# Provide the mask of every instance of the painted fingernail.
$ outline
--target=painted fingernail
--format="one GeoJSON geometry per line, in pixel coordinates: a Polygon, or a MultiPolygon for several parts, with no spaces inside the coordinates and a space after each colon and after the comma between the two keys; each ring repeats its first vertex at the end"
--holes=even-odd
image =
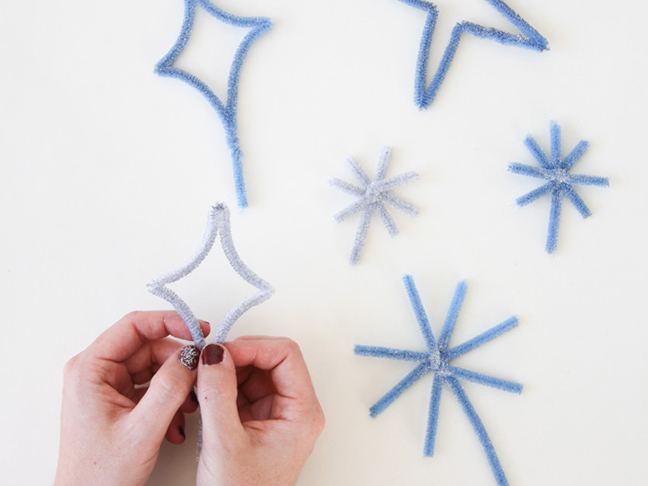
{"type": "Polygon", "coordinates": [[[185,440],[186,438],[186,434],[183,426],[179,426],[178,428],[179,432],[182,436],[185,440]]]}
{"type": "Polygon", "coordinates": [[[200,353],[200,349],[195,346],[185,346],[181,351],[178,357],[178,361],[187,368],[192,371],[196,369],[198,365],[200,353]]]}
{"type": "Polygon", "coordinates": [[[218,344],[209,344],[203,349],[202,356],[202,361],[204,365],[212,365],[222,363],[224,355],[224,351],[223,347],[218,344]]]}
{"type": "Polygon", "coordinates": [[[196,393],[192,390],[190,393],[190,398],[194,403],[198,405],[199,404],[196,393]]]}

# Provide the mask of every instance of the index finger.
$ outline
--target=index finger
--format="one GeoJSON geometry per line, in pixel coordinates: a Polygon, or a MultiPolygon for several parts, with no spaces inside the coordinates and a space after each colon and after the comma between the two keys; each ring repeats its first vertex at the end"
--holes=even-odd
{"type": "Polygon", "coordinates": [[[285,338],[267,338],[254,336],[256,337],[239,339],[225,343],[236,367],[252,366],[269,372],[278,394],[288,398],[316,400],[315,391],[305,362],[299,346],[292,340],[285,338]]]}
{"type": "MultiPolygon", "coordinates": [[[[117,362],[126,360],[141,348],[148,341],[164,338],[169,335],[186,340],[191,340],[190,333],[181,317],[174,311],[137,311],[129,313],[99,336],[88,349],[92,356],[117,362]]],[[[199,321],[204,334],[209,334],[209,324],[204,321],[199,321]]]]}

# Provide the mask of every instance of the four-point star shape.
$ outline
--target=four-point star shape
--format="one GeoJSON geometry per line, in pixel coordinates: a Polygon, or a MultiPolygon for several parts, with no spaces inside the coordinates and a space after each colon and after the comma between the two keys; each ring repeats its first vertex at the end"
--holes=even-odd
{"type": "Polygon", "coordinates": [[[185,0],[185,19],[179,37],[169,52],[156,65],[155,72],[160,75],[179,79],[196,88],[209,102],[218,114],[223,124],[232,157],[237,198],[239,207],[247,207],[247,201],[241,161],[242,157],[237,134],[237,107],[239,74],[244,58],[250,47],[258,38],[272,27],[270,19],[262,17],[241,17],[230,14],[217,7],[208,0],[185,0]],[[225,23],[238,27],[249,28],[250,30],[237,49],[229,74],[227,89],[227,99],[223,102],[208,85],[197,77],[173,65],[184,49],[191,35],[195,17],[195,10],[198,5],[213,17],[225,23]]]}
{"type": "Polygon", "coordinates": [[[433,102],[453,59],[463,33],[469,34],[479,38],[490,39],[502,44],[519,46],[538,51],[547,50],[547,40],[501,0],[485,0],[489,3],[519,30],[521,34],[513,34],[491,27],[487,27],[471,22],[466,21],[457,23],[452,31],[450,39],[436,72],[429,86],[426,85],[430,47],[437,19],[439,15],[436,6],[432,3],[420,0],[399,0],[402,2],[426,12],[427,16],[421,40],[416,70],[415,85],[415,103],[421,109],[427,108],[433,102]]]}
{"type": "Polygon", "coordinates": [[[509,170],[515,173],[547,180],[545,184],[515,200],[519,206],[524,206],[551,192],[552,198],[549,226],[546,247],[547,253],[554,253],[556,247],[563,195],[568,198],[584,218],[590,217],[591,212],[574,189],[572,185],[590,185],[604,187],[608,187],[609,183],[607,178],[593,176],[569,174],[569,171],[584,154],[589,146],[587,142],[581,140],[571,152],[563,159],[561,152],[561,128],[554,122],[551,122],[551,154],[548,158],[529,134],[525,140],[525,144],[541,167],[535,167],[517,163],[509,164],[509,170]]]}
{"type": "Polygon", "coordinates": [[[194,343],[201,349],[205,346],[206,342],[198,321],[188,305],[174,292],[165,286],[186,276],[198,267],[206,257],[212,248],[220,232],[221,247],[233,270],[247,282],[259,290],[256,294],[243,300],[229,311],[215,331],[213,341],[219,343],[224,342],[229,331],[237,319],[250,308],[267,300],[274,292],[272,286],[249,269],[240,258],[234,246],[231,235],[229,213],[227,206],[223,203],[216,203],[210,210],[206,231],[200,246],[192,258],[184,265],[178,269],[154,280],[148,284],[148,288],[151,293],[171,303],[182,318],[190,331],[194,343]]]}
{"type": "Polygon", "coordinates": [[[331,185],[357,197],[357,201],[334,216],[336,222],[341,222],[359,211],[363,212],[350,259],[351,264],[357,263],[366,238],[372,216],[374,211],[378,214],[391,236],[398,235],[398,229],[383,203],[387,203],[397,209],[413,216],[418,215],[418,209],[413,205],[390,193],[388,191],[396,187],[418,180],[419,176],[414,172],[409,172],[393,177],[385,178],[391,157],[391,149],[385,146],[382,150],[379,160],[377,173],[373,182],[353,157],[348,157],[347,161],[351,170],[360,181],[362,188],[336,178],[330,180],[331,185]]]}
{"type": "Polygon", "coordinates": [[[473,427],[486,454],[492,470],[499,486],[509,485],[493,446],[484,426],[458,380],[461,379],[515,393],[521,393],[522,385],[450,365],[451,361],[490,341],[517,326],[517,319],[513,317],[460,345],[450,348],[449,343],[464,297],[466,289],[466,282],[460,282],[457,287],[438,340],[435,339],[412,277],[407,274],[403,280],[420,328],[426,343],[427,350],[423,352],[362,345],[355,346],[355,354],[365,356],[381,357],[419,363],[413,370],[370,408],[371,416],[376,417],[417,381],[429,372],[434,374],[424,452],[427,457],[433,456],[442,384],[447,384],[456,396],[473,427]]]}

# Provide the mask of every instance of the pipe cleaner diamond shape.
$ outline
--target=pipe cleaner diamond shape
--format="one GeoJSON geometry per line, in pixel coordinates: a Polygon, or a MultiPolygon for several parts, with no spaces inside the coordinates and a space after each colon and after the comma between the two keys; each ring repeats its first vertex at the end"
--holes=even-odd
{"type": "Polygon", "coordinates": [[[173,291],[166,286],[188,275],[200,265],[212,249],[219,234],[222,248],[227,259],[235,272],[251,285],[259,290],[256,294],[245,299],[231,309],[223,319],[214,334],[213,341],[219,343],[224,342],[229,331],[238,318],[248,310],[270,298],[274,291],[271,285],[253,272],[246,266],[237,253],[232,240],[230,225],[229,210],[224,203],[217,203],[210,209],[206,230],[199,248],[191,259],[184,265],[178,269],[153,280],[148,285],[149,292],[171,303],[182,318],[190,331],[194,343],[201,349],[205,346],[206,342],[198,321],[188,305],[173,291]]]}
{"type": "Polygon", "coordinates": [[[155,72],[162,76],[172,77],[183,81],[197,89],[209,102],[218,114],[224,127],[233,162],[234,177],[238,204],[241,208],[247,207],[247,200],[242,165],[242,153],[238,141],[237,114],[238,84],[240,71],[244,58],[252,44],[262,35],[269,30],[273,25],[269,18],[261,17],[241,17],[228,13],[217,7],[208,0],[185,0],[185,17],[181,31],[177,40],[171,49],[158,63],[155,68],[155,72]],[[223,102],[207,84],[192,74],[173,66],[189,41],[194,23],[197,6],[201,7],[214,18],[228,24],[238,27],[249,28],[249,32],[244,38],[237,50],[230,70],[227,89],[227,99],[223,102]]]}
{"type": "Polygon", "coordinates": [[[499,486],[507,486],[508,483],[491,441],[481,420],[468,398],[459,381],[461,379],[518,394],[522,392],[522,385],[517,383],[493,377],[451,365],[451,361],[494,339],[517,326],[517,319],[513,317],[460,345],[450,348],[449,343],[466,291],[466,282],[460,282],[457,287],[438,340],[434,336],[413,279],[409,274],[402,278],[427,348],[425,352],[372,346],[356,345],[354,350],[356,355],[386,358],[420,363],[405,377],[370,408],[370,415],[375,418],[416,382],[429,372],[434,374],[424,449],[424,454],[429,457],[433,456],[438,421],[440,400],[443,383],[447,384],[458,400],[478,437],[499,486]]]}

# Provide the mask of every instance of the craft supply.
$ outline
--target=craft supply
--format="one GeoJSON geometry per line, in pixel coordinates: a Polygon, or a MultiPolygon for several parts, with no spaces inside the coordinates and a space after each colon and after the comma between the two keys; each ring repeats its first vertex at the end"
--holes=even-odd
{"type": "Polygon", "coordinates": [[[186,276],[198,267],[210,252],[219,234],[222,248],[227,259],[235,272],[247,282],[259,290],[256,294],[243,300],[229,311],[223,319],[214,334],[213,342],[223,343],[229,331],[238,318],[252,307],[264,302],[273,294],[274,290],[269,283],[259,277],[246,266],[237,253],[232,240],[230,226],[229,210],[224,203],[216,203],[210,210],[206,229],[202,242],[194,255],[186,264],[174,271],[154,280],[148,284],[148,288],[151,293],[171,303],[187,325],[196,346],[201,349],[205,346],[206,342],[198,321],[188,305],[173,291],[166,286],[186,276]]]}
{"type": "Polygon", "coordinates": [[[364,245],[373,213],[377,213],[391,236],[398,235],[398,230],[391,216],[383,204],[386,203],[407,214],[414,216],[418,214],[417,207],[388,192],[392,189],[419,179],[418,173],[409,172],[393,177],[385,178],[391,158],[391,149],[385,146],[380,154],[376,176],[372,181],[352,156],[347,158],[347,162],[351,170],[359,181],[362,187],[359,187],[336,178],[330,180],[331,185],[358,198],[358,200],[334,216],[335,220],[339,223],[356,213],[362,211],[360,223],[356,236],[350,259],[351,264],[357,263],[364,245]]]}
{"type": "Polygon", "coordinates": [[[483,26],[469,21],[464,21],[456,24],[452,31],[450,39],[434,76],[429,86],[426,81],[427,77],[430,47],[439,13],[435,4],[420,0],[398,0],[402,2],[426,12],[427,16],[421,40],[416,69],[415,84],[415,104],[421,109],[428,108],[434,100],[440,87],[443,82],[460,42],[462,34],[466,33],[479,38],[492,40],[501,44],[524,47],[536,51],[542,51],[547,49],[547,40],[541,35],[506,4],[500,0],[485,0],[489,3],[519,30],[520,34],[509,33],[496,28],[483,26]]]}
{"type": "Polygon", "coordinates": [[[530,134],[525,140],[525,144],[541,167],[535,167],[513,162],[509,166],[509,170],[514,173],[547,180],[547,183],[520,197],[516,201],[519,206],[524,206],[548,194],[552,196],[546,251],[551,254],[555,252],[557,241],[563,195],[569,199],[579,212],[583,218],[589,217],[592,213],[575,190],[572,185],[589,185],[603,187],[609,187],[609,182],[607,178],[584,175],[576,175],[568,173],[571,169],[581,158],[589,147],[588,141],[580,141],[570,153],[563,159],[561,152],[561,130],[558,124],[552,121],[550,130],[551,150],[549,157],[545,154],[530,134]]]}
{"type": "Polygon", "coordinates": [[[430,372],[434,374],[428,417],[424,450],[424,454],[429,457],[433,456],[439,415],[439,406],[443,383],[448,385],[457,398],[472,425],[485,452],[496,480],[499,486],[506,486],[508,483],[491,441],[482,422],[458,380],[461,379],[518,394],[522,392],[522,385],[451,365],[451,361],[494,339],[517,326],[517,319],[512,317],[461,345],[450,348],[449,344],[466,291],[466,282],[460,282],[457,287],[438,340],[434,336],[413,279],[410,275],[406,275],[403,279],[413,310],[426,344],[427,351],[403,350],[383,347],[355,345],[355,355],[387,358],[414,362],[419,364],[405,377],[370,408],[371,417],[375,417],[381,413],[418,380],[430,372]]]}
{"type": "Polygon", "coordinates": [[[247,207],[247,199],[242,166],[242,153],[238,141],[237,113],[238,86],[240,71],[244,58],[253,42],[270,29],[273,25],[269,18],[261,17],[241,17],[230,14],[217,7],[208,0],[185,0],[185,17],[180,34],[176,42],[169,52],[159,61],[155,68],[155,72],[162,76],[172,77],[183,81],[197,89],[209,102],[218,114],[224,127],[228,146],[231,152],[238,206],[242,208],[247,207]],[[191,36],[195,18],[196,7],[200,7],[213,17],[227,24],[250,29],[238,48],[230,69],[227,87],[227,99],[223,102],[207,84],[194,75],[178,68],[173,65],[184,49],[191,36]]]}

